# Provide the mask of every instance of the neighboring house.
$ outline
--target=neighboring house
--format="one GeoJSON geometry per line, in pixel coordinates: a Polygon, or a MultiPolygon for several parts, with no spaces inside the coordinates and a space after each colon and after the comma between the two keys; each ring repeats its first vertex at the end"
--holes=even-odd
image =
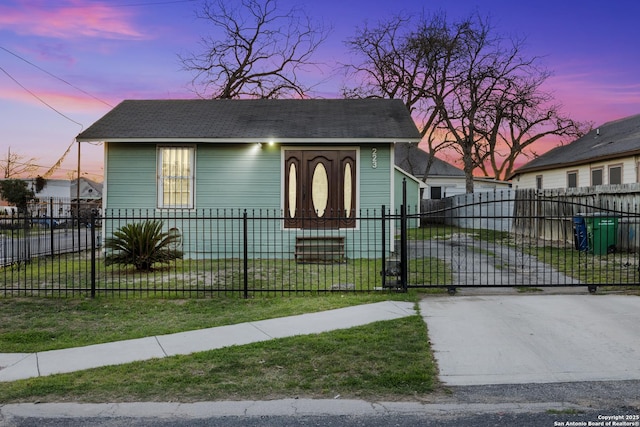
{"type": "Polygon", "coordinates": [[[359,226],[355,218],[363,211],[395,206],[399,195],[395,194],[394,145],[420,141],[420,134],[402,101],[377,99],[357,100],[334,99],[276,100],[126,100],[77,136],[78,142],[99,141],[105,142],[105,167],[103,209],[106,213],[118,209],[143,209],[162,214],[180,211],[219,210],[271,210],[285,216],[280,226],[295,236],[299,230],[329,226],[336,233],[346,230],[357,231],[359,226]],[[332,213],[339,213],[341,220],[329,223],[322,220],[332,213]]]}
{"type": "Polygon", "coordinates": [[[29,215],[36,217],[67,217],[71,214],[68,205],[69,199],[71,192],[71,184],[69,180],[59,179],[46,179],[44,187],[39,191],[36,190],[36,178],[20,179],[27,183],[28,188],[34,192],[37,201],[31,205],[29,215]],[[60,202],[63,198],[65,202],[63,206],[60,202]],[[52,205],[52,200],[55,200],[52,205]]]}
{"type": "MultiPolygon", "coordinates": [[[[103,184],[90,180],[86,178],[80,178],[80,187],[79,198],[82,200],[93,200],[102,198],[103,184]]],[[[73,200],[78,198],[78,180],[71,180],[70,196],[73,200]]]]}
{"type": "Polygon", "coordinates": [[[36,202],[31,205],[30,210],[30,215],[34,217],[45,217],[54,218],[58,220],[69,218],[71,214],[70,204],[69,204],[71,192],[71,181],[62,179],[46,179],[44,187],[37,193],[35,179],[26,179],[29,187],[35,192],[36,202]]]}
{"type": "Polygon", "coordinates": [[[23,179],[34,193],[37,198],[44,200],[52,198],[69,198],[71,193],[71,183],[69,180],[61,179],[46,179],[44,187],[40,191],[36,191],[36,178],[29,178],[27,179],[23,179]]]}
{"type": "Polygon", "coordinates": [[[30,215],[37,217],[52,217],[58,220],[65,220],[74,216],[79,207],[81,213],[86,210],[98,209],[102,195],[102,184],[93,181],[86,178],[80,178],[80,207],[78,204],[78,181],[75,179],[71,180],[46,178],[44,187],[38,192],[36,192],[36,178],[24,179],[35,194],[36,200],[32,205],[30,209],[30,215]]]}
{"type": "MultiPolygon", "coordinates": [[[[423,199],[440,199],[466,193],[466,180],[464,171],[434,156],[426,181],[424,177],[430,155],[415,144],[400,144],[395,146],[395,163],[402,169],[424,181],[426,185],[423,189],[423,199]]],[[[474,193],[487,192],[511,188],[508,182],[496,180],[491,178],[474,177],[474,193]]]]}
{"type": "Polygon", "coordinates": [[[636,183],[640,181],[640,114],[604,124],[569,144],[557,147],[529,162],[516,170],[511,177],[514,188],[527,189],[548,189],[582,187],[636,183]]]}

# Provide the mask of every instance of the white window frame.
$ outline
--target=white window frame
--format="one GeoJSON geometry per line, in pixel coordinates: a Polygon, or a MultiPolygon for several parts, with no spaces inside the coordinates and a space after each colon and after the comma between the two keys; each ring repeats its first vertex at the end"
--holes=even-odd
{"type": "Polygon", "coordinates": [[[578,170],[567,171],[567,188],[576,188],[580,185],[577,184],[579,183],[578,178],[579,180],[579,175],[578,170]],[[570,181],[569,176],[573,174],[574,176],[575,174],[575,186],[573,187],[570,186],[570,181]]]}
{"type": "Polygon", "coordinates": [[[158,209],[193,209],[195,197],[195,169],[196,149],[195,145],[159,145],[157,148],[157,205],[158,209]],[[188,155],[187,158],[189,164],[185,175],[163,176],[163,157],[169,150],[186,150],[188,155]],[[188,180],[187,193],[187,199],[186,203],[171,203],[171,200],[165,200],[165,195],[164,186],[172,179],[176,182],[179,180],[188,180]]]}

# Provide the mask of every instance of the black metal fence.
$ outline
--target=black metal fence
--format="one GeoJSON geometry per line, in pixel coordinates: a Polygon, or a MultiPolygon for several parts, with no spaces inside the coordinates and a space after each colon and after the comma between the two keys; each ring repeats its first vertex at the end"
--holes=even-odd
{"type": "Polygon", "coordinates": [[[640,197],[636,194],[625,199],[599,198],[576,191],[509,190],[498,192],[463,195],[424,204],[421,214],[421,229],[409,230],[407,287],[423,288],[431,286],[420,282],[424,271],[430,270],[430,278],[438,274],[451,292],[460,287],[525,287],[532,288],[571,286],[584,286],[593,292],[600,286],[638,286],[640,282],[640,212],[639,207],[640,197]]]}
{"type": "Polygon", "coordinates": [[[5,296],[121,296],[206,297],[220,294],[243,296],[341,291],[350,292],[383,290],[404,291],[411,288],[446,288],[451,292],[460,287],[507,287],[584,286],[594,292],[598,286],[637,286],[640,282],[640,216],[637,204],[595,204],[529,192],[507,191],[449,198],[419,212],[407,208],[395,213],[385,208],[361,212],[350,220],[352,227],[335,228],[344,218],[309,219],[314,228],[289,228],[286,217],[280,211],[212,210],[179,211],[125,210],[94,212],[88,221],[66,221],[53,217],[50,222],[18,215],[3,219],[0,225],[0,295],[5,296]],[[162,221],[163,231],[176,237],[172,247],[184,255],[175,261],[155,264],[150,271],[136,270],[132,265],[106,264],[105,259],[110,253],[103,244],[125,225],[150,220],[162,221]]]}
{"type": "Polygon", "coordinates": [[[60,296],[86,295],[135,296],[143,295],[188,296],[227,295],[282,294],[296,292],[365,291],[384,289],[390,282],[397,286],[397,278],[390,280],[382,273],[386,260],[398,249],[395,243],[397,217],[383,207],[375,211],[363,211],[354,219],[352,228],[334,228],[343,218],[308,218],[315,228],[297,229],[285,227],[286,218],[279,212],[260,210],[206,210],[165,212],[153,210],[108,210],[85,225],[77,223],[69,227],[55,227],[18,217],[12,218],[10,227],[5,227],[0,253],[2,261],[0,291],[4,296],[23,295],[60,296]],[[166,263],[157,263],[149,271],[140,271],[129,265],[106,265],[105,258],[110,252],[103,244],[126,224],[146,221],[161,221],[163,232],[176,236],[171,248],[183,252],[182,258],[166,263]]]}

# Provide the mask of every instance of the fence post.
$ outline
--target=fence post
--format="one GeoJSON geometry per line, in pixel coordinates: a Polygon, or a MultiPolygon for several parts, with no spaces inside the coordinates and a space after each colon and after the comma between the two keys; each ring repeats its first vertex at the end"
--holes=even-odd
{"type": "Polygon", "coordinates": [[[401,240],[400,244],[401,248],[401,254],[400,265],[401,269],[400,280],[400,285],[405,293],[407,292],[408,286],[408,262],[407,231],[407,209],[406,202],[407,204],[406,187],[406,178],[403,178],[402,194],[401,215],[400,228],[401,226],[401,240]]]}
{"type": "Polygon", "coordinates": [[[90,221],[91,229],[90,233],[91,235],[91,298],[95,298],[96,290],[96,253],[95,255],[96,247],[96,236],[95,231],[96,225],[95,216],[96,218],[95,212],[91,212],[91,217],[90,221]]]}
{"type": "Polygon", "coordinates": [[[18,261],[25,261],[23,262],[31,261],[31,237],[30,239],[31,231],[31,216],[26,207],[24,213],[23,231],[25,238],[24,240],[23,257],[21,257],[21,253],[18,251],[18,261]]]}
{"type": "Polygon", "coordinates": [[[53,198],[50,198],[49,217],[50,221],[49,226],[50,224],[50,243],[51,257],[53,258],[55,254],[54,245],[54,227],[53,202],[53,198]]]}
{"type": "Polygon", "coordinates": [[[385,205],[382,205],[382,217],[381,215],[382,221],[381,231],[382,237],[381,247],[382,257],[382,273],[381,271],[382,279],[382,289],[386,288],[386,279],[387,273],[386,268],[387,270],[386,261],[386,222],[385,205]]]}
{"type": "Polygon", "coordinates": [[[243,272],[244,298],[247,299],[248,297],[248,218],[246,209],[245,208],[243,215],[243,272]]]}

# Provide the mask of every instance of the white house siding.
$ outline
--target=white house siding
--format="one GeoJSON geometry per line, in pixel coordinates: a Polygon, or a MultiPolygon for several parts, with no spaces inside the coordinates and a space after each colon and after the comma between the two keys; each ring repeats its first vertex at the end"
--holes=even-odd
{"type": "MultiPolygon", "coordinates": [[[[42,190],[35,195],[40,199],[57,198],[69,198],[71,195],[71,183],[69,180],[51,179],[47,179],[46,184],[42,190]]],[[[28,185],[35,191],[35,180],[27,180],[28,185]]]]}
{"type": "Polygon", "coordinates": [[[431,187],[441,187],[441,194],[442,198],[449,197],[461,194],[465,194],[465,177],[451,177],[429,176],[426,182],[427,187],[423,193],[423,199],[431,199],[431,187]]]}
{"type": "MultiPolygon", "coordinates": [[[[30,214],[39,217],[51,217],[59,220],[63,220],[71,216],[71,211],[69,201],[71,194],[71,183],[69,180],[55,179],[47,179],[45,187],[40,192],[36,193],[37,202],[31,208],[30,214]]],[[[35,191],[35,180],[27,180],[28,185],[35,191]]]]}
{"type": "Polygon", "coordinates": [[[622,165],[622,184],[629,184],[638,182],[638,163],[640,159],[637,157],[628,157],[626,158],[616,159],[599,162],[595,162],[583,165],[567,167],[550,170],[520,173],[514,180],[513,185],[514,189],[529,189],[536,188],[536,176],[542,176],[542,188],[547,189],[568,188],[567,176],[568,172],[577,171],[577,187],[588,187],[592,185],[591,180],[591,169],[602,168],[603,172],[603,185],[609,185],[609,166],[615,166],[622,165]]]}
{"type": "MultiPolygon", "coordinates": [[[[441,194],[442,198],[450,197],[459,195],[466,194],[466,179],[464,176],[460,177],[448,177],[430,176],[427,180],[427,187],[423,193],[423,199],[431,199],[431,187],[441,187],[441,194]]],[[[506,190],[510,188],[509,182],[493,180],[485,178],[474,178],[474,193],[491,192],[502,190],[506,190]]]]}

